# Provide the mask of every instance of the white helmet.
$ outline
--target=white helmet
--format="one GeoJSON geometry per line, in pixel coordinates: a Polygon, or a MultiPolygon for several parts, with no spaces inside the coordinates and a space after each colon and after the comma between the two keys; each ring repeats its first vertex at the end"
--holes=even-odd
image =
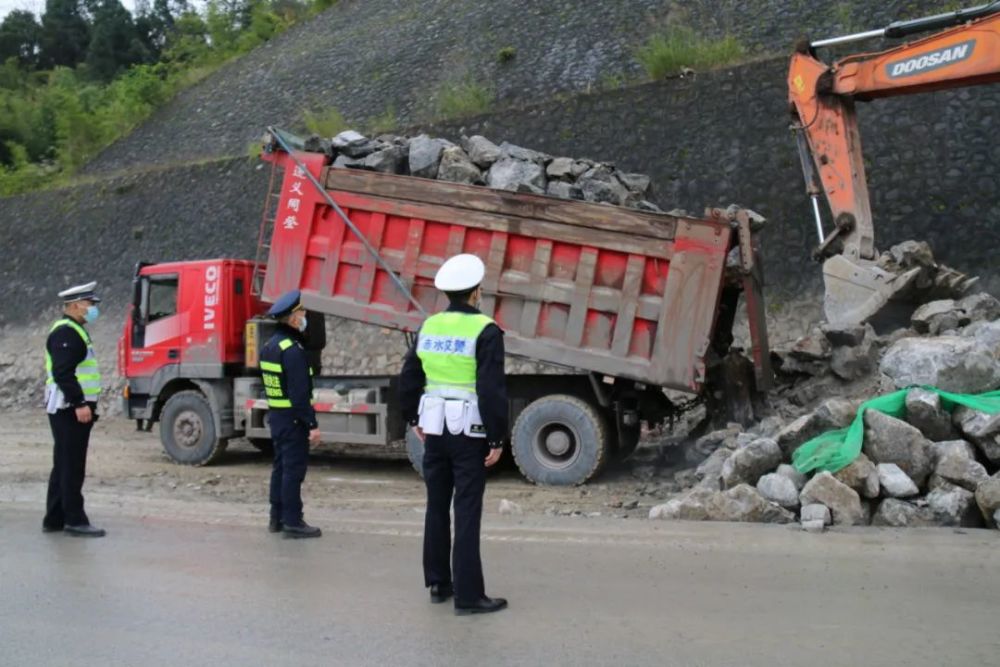
{"type": "Polygon", "coordinates": [[[444,292],[460,292],[473,289],[481,283],[485,274],[485,266],[480,258],[472,254],[460,254],[450,258],[440,267],[435,276],[434,284],[436,288],[444,292]]]}

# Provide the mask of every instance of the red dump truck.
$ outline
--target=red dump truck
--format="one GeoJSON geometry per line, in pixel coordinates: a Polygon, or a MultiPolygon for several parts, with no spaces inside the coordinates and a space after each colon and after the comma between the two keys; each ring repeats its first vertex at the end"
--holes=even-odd
{"type": "Polygon", "coordinates": [[[147,431],[158,421],[164,450],[178,463],[207,464],[221,455],[230,439],[244,437],[261,449],[268,449],[267,408],[258,367],[258,352],[274,325],[260,315],[281,293],[298,288],[309,313],[306,337],[316,371],[315,405],[324,443],[351,445],[382,454],[406,450],[419,472],[420,441],[409,435],[397,407],[395,368],[380,376],[326,376],[320,367],[320,352],[326,343],[325,315],[415,333],[428,313],[444,308],[446,299],[433,288],[433,275],[447,257],[462,252],[478,254],[487,266],[482,307],[505,330],[507,353],[559,368],[561,372],[509,377],[511,448],[521,472],[534,483],[579,484],[593,477],[610,458],[628,455],[638,443],[642,422],[660,424],[676,412],[663,388],[705,396],[717,407],[746,404],[725,400],[754,386],[764,390],[770,381],[757,232],[760,220],[748,210],[710,210],[704,218],[648,213],[617,207],[330,166],[327,155],[279,147],[273,137],[262,157],[273,167],[256,261],[223,259],[136,265],[133,301],[119,344],[119,371],[126,379],[124,413],[147,431]],[[746,304],[753,365],[730,349],[738,302],[746,304]],[[751,376],[734,379],[722,371],[736,368],[751,376]]]}

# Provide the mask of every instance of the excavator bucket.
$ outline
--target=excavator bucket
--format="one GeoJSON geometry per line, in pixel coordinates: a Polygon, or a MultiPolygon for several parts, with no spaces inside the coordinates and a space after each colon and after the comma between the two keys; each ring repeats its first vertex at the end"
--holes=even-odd
{"type": "Polygon", "coordinates": [[[910,292],[921,272],[920,268],[913,268],[899,274],[886,271],[880,268],[873,262],[854,263],[842,255],[835,255],[824,261],[823,270],[825,292],[824,299],[824,310],[827,321],[836,325],[853,325],[865,322],[879,312],[896,296],[910,292]]]}

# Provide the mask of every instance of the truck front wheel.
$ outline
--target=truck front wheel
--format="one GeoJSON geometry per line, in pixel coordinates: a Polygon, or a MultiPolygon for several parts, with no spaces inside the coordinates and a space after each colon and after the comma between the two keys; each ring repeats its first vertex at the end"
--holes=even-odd
{"type": "Polygon", "coordinates": [[[180,464],[201,466],[211,463],[219,458],[226,449],[227,441],[217,438],[211,406],[208,401],[200,392],[190,390],[179,392],[170,397],[163,408],[160,419],[160,437],[165,451],[172,460],[180,464]]]}
{"type": "Polygon", "coordinates": [[[517,419],[512,434],[512,451],[518,467],[525,477],[534,483],[549,485],[577,485],[586,482],[598,473],[606,461],[609,448],[606,423],[596,409],[581,399],[567,395],[551,395],[539,399],[527,406],[517,419]]]}

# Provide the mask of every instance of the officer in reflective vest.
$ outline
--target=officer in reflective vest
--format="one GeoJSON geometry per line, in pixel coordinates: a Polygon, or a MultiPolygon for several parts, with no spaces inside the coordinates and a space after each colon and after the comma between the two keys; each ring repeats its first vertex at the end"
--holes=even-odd
{"type": "Polygon", "coordinates": [[[505,381],[503,331],[488,317],[477,310],[485,268],[479,257],[464,253],[446,261],[435,276],[435,287],[446,293],[451,304],[446,311],[426,318],[415,344],[405,358],[400,380],[402,414],[425,444],[423,470],[427,491],[423,560],[425,586],[429,587],[431,603],[443,603],[453,596],[456,615],[496,612],[508,606],[505,599],[486,596],[480,554],[480,527],[487,468],[499,461],[508,432],[508,411],[505,381]],[[450,506],[454,497],[454,553],[451,548],[450,506]]]}
{"type": "Polygon", "coordinates": [[[103,537],[106,531],[91,525],[84,508],[83,486],[90,432],[97,417],[97,404],[101,391],[101,376],[90,337],[84,326],[97,318],[99,297],[95,293],[96,281],[70,288],[59,293],[64,303],[64,316],[52,325],[47,339],[45,359],[46,377],[45,401],[54,443],[53,467],[50,476],[47,495],[47,511],[42,523],[44,532],[63,532],[76,537],[103,537]]]}
{"type": "Polygon", "coordinates": [[[300,294],[298,290],[282,295],[266,313],[278,321],[277,329],[260,351],[260,366],[265,394],[269,409],[267,417],[274,449],[274,456],[270,487],[270,515],[269,530],[273,533],[281,532],[285,538],[305,538],[320,537],[321,530],[304,522],[301,489],[307,470],[309,447],[319,443],[320,433],[312,403],[312,373],[303,344],[303,335],[307,327],[306,313],[300,302],[300,294]]]}

